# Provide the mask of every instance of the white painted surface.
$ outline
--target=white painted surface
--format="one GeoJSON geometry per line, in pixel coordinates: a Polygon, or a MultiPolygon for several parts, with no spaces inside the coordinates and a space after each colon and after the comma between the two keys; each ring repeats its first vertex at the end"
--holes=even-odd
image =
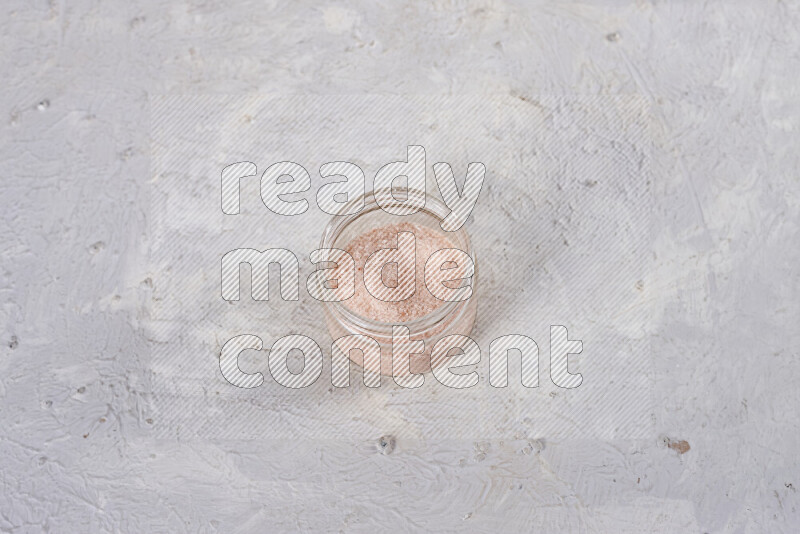
{"type": "Polygon", "coordinates": [[[798,349],[800,345],[798,271],[800,89],[797,85],[800,8],[788,2],[614,3],[604,5],[482,2],[314,7],[305,3],[193,3],[147,0],[139,5],[10,1],[0,8],[3,85],[0,89],[3,224],[2,315],[4,344],[0,358],[0,531],[154,531],[377,530],[517,530],[793,532],[798,529],[798,349]],[[147,317],[154,273],[147,272],[148,217],[149,94],[178,93],[500,93],[527,99],[542,94],[642,94],[650,101],[654,118],[652,348],[655,376],[652,438],[634,441],[551,440],[523,435],[511,440],[422,439],[396,434],[394,449],[378,447],[379,434],[368,440],[203,440],[185,436],[155,438],[150,416],[147,317]],[[682,440],[692,446],[684,455],[666,445],[682,440]]]}
{"type": "MultiPolygon", "coordinates": [[[[409,439],[566,439],[631,439],[652,436],[652,362],[649,356],[650,306],[648,268],[650,263],[649,108],[640,98],[538,98],[529,102],[509,95],[455,96],[303,96],[161,97],[151,99],[150,274],[154,286],[144,327],[153,351],[147,365],[153,394],[149,408],[157,435],[247,439],[281,438],[372,439],[389,431],[409,439]],[[488,168],[485,186],[466,226],[478,257],[479,273],[474,301],[479,315],[472,337],[482,349],[482,385],[462,390],[441,387],[430,374],[420,389],[395,388],[392,379],[376,390],[360,387],[332,391],[328,361],[324,362],[321,379],[304,392],[278,387],[266,351],[282,336],[301,333],[329,351],[331,342],[321,305],[308,296],[304,282],[312,271],[309,253],[318,247],[323,229],[332,216],[317,208],[313,191],[323,181],[319,175],[309,179],[310,186],[308,211],[283,217],[268,210],[260,197],[259,176],[274,160],[295,159],[313,172],[326,161],[352,157],[364,169],[368,189],[378,168],[405,155],[409,138],[425,148],[427,191],[434,198],[440,195],[430,167],[437,161],[451,162],[462,179],[468,162],[480,161],[488,168]],[[243,277],[240,301],[221,299],[221,255],[240,248],[284,248],[299,260],[298,300],[251,300],[248,276],[243,277]],[[490,347],[495,339],[514,333],[526,335],[538,344],[540,385],[534,389],[521,387],[518,357],[511,357],[508,371],[517,387],[493,388],[489,384],[490,347]],[[591,385],[569,391],[556,387],[550,371],[550,324],[565,324],[588,348],[570,362],[571,371],[584,374],[591,385]],[[219,354],[227,340],[243,334],[257,335],[266,350],[242,354],[242,369],[267,376],[267,386],[255,392],[231,387],[217,370],[219,354]],[[237,160],[250,160],[258,167],[253,176],[239,180],[240,214],[226,216],[220,208],[220,169],[237,160]]],[[[390,352],[386,351],[385,371],[391,372],[390,352]]]]}

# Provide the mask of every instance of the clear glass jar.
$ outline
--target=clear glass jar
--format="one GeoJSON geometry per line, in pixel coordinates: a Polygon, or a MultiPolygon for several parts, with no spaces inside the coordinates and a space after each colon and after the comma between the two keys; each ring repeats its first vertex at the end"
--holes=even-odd
{"type": "MultiPolygon", "coordinates": [[[[322,301],[327,328],[333,340],[346,336],[356,334],[366,335],[377,341],[381,350],[381,375],[392,376],[392,332],[394,324],[409,327],[411,340],[422,340],[425,344],[425,351],[420,354],[410,354],[410,371],[414,374],[429,372],[431,368],[430,354],[433,347],[442,337],[455,334],[469,336],[476,322],[478,269],[477,258],[468,234],[463,227],[454,232],[445,232],[439,224],[451,212],[442,201],[426,193],[417,193],[425,196],[425,207],[413,214],[402,216],[390,215],[377,205],[374,193],[370,192],[363,197],[354,199],[342,208],[345,213],[363,202],[363,209],[352,215],[334,216],[323,231],[320,249],[334,248],[343,249],[355,238],[375,228],[403,221],[427,227],[444,235],[454,246],[469,255],[475,265],[474,274],[471,281],[473,292],[469,299],[455,302],[441,301],[441,305],[426,315],[404,322],[384,322],[358,314],[339,301],[322,301]]],[[[363,368],[363,354],[359,351],[350,351],[349,358],[363,368]]],[[[417,290],[427,291],[427,287],[421,289],[417,283],[417,290]]]]}

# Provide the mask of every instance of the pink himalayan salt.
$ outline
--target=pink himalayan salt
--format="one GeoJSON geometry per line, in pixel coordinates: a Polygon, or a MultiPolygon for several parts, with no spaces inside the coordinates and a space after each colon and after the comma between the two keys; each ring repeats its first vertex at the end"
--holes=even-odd
{"type": "MultiPolygon", "coordinates": [[[[375,228],[355,238],[343,248],[355,259],[356,271],[355,295],[342,303],[350,310],[369,319],[385,322],[402,323],[425,316],[446,303],[432,295],[425,285],[424,272],[426,262],[433,253],[441,249],[458,248],[441,231],[409,222],[401,222],[375,228]],[[388,302],[377,299],[370,294],[365,285],[363,272],[365,264],[371,254],[381,249],[398,248],[398,236],[399,232],[412,232],[415,236],[416,257],[415,286],[414,294],[406,300],[395,302],[388,302]]],[[[385,268],[383,279],[388,287],[397,285],[397,268],[395,264],[385,268]]]]}

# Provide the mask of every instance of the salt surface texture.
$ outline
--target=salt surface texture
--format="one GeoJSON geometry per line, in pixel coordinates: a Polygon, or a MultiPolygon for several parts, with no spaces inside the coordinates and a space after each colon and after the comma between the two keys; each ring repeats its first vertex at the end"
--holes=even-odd
{"type": "MultiPolygon", "coordinates": [[[[446,303],[432,295],[425,285],[424,275],[425,263],[434,252],[442,249],[457,248],[450,239],[439,230],[409,222],[402,222],[375,228],[353,239],[344,249],[355,259],[356,271],[356,288],[353,297],[342,302],[348,309],[366,318],[384,322],[406,322],[427,315],[446,303]],[[387,302],[375,298],[366,289],[363,270],[366,262],[371,254],[381,249],[398,248],[398,235],[401,231],[414,233],[416,250],[415,273],[415,292],[410,298],[397,302],[387,302]]],[[[398,278],[397,267],[394,263],[384,268],[383,277],[384,283],[389,287],[396,287],[398,278]]]]}

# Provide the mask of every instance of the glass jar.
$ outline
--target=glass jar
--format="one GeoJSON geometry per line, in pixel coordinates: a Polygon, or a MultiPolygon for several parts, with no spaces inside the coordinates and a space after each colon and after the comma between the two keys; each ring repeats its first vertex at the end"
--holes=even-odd
{"type": "MultiPolygon", "coordinates": [[[[425,207],[415,213],[403,216],[391,215],[380,208],[376,202],[374,193],[370,192],[362,197],[354,199],[342,207],[345,214],[363,205],[361,210],[352,215],[334,216],[324,229],[320,249],[345,249],[353,239],[376,228],[399,222],[411,222],[442,234],[457,248],[469,255],[475,265],[471,283],[473,290],[471,297],[463,301],[444,301],[428,314],[405,322],[385,322],[356,313],[340,301],[322,301],[327,328],[333,340],[350,335],[366,335],[378,342],[381,352],[380,374],[386,376],[392,376],[392,333],[394,325],[401,325],[409,328],[411,341],[420,340],[426,345],[423,353],[411,353],[409,369],[412,374],[424,373],[431,370],[431,349],[443,337],[455,334],[468,336],[472,331],[476,321],[478,268],[476,255],[468,234],[463,226],[455,232],[445,232],[439,225],[451,211],[442,201],[426,193],[416,193],[425,196],[425,207]]],[[[351,350],[348,355],[353,362],[362,367],[364,355],[360,350],[351,350]]],[[[417,282],[416,291],[428,291],[426,287],[420,288],[417,282]]]]}

